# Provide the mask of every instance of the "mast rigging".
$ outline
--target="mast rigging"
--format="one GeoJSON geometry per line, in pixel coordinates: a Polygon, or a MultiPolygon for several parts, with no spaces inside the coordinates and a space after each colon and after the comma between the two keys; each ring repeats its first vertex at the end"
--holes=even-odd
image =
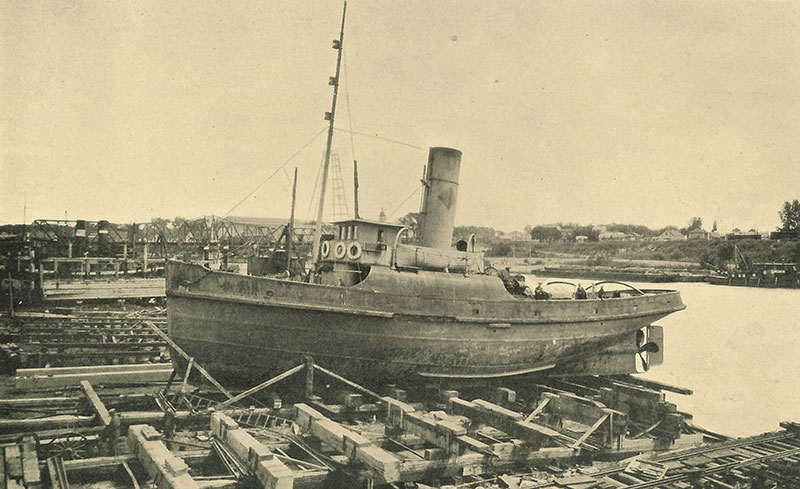
{"type": "Polygon", "coordinates": [[[342,20],[339,39],[333,41],[333,48],[338,51],[337,57],[336,72],[335,76],[329,79],[329,85],[333,85],[333,93],[331,111],[325,114],[325,119],[329,121],[329,125],[320,193],[313,246],[312,249],[312,263],[316,268],[319,256],[322,228],[322,223],[327,182],[331,153],[332,139],[333,135],[336,104],[338,94],[339,80],[342,57],[343,44],[345,20],[347,4],[345,0],[343,8],[342,20]]]}

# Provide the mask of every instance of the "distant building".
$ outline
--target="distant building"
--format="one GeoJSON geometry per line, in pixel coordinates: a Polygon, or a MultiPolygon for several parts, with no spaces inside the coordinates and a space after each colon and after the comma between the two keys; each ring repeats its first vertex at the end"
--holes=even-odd
{"type": "Polygon", "coordinates": [[[663,233],[656,238],[656,240],[663,241],[683,240],[687,238],[678,230],[676,229],[666,229],[663,233]]]}
{"type": "Polygon", "coordinates": [[[588,236],[580,235],[576,236],[575,237],[576,242],[585,242],[589,240],[588,236]]]}
{"type": "Polygon", "coordinates": [[[726,237],[727,240],[740,240],[749,239],[760,240],[762,236],[758,231],[752,228],[745,232],[742,231],[738,228],[734,228],[726,237]]]}
{"type": "Polygon", "coordinates": [[[778,231],[770,233],[770,240],[800,240],[800,229],[795,230],[785,231],[778,231]]]}
{"type": "Polygon", "coordinates": [[[706,240],[710,239],[710,233],[701,228],[691,230],[687,234],[687,240],[706,240]]]}
{"type": "Polygon", "coordinates": [[[609,240],[625,240],[627,237],[625,233],[617,231],[604,231],[599,233],[598,239],[602,241],[609,240]]]}

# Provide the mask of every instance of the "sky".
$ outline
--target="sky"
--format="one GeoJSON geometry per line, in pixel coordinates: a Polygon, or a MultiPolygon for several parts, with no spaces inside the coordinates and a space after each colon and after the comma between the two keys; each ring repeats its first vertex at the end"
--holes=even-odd
{"type": "MultiPolygon", "coordinates": [[[[342,71],[333,145],[349,209],[352,215],[352,160],[358,160],[361,216],[376,219],[382,208],[392,220],[419,209],[419,188],[429,146],[449,146],[463,151],[456,224],[489,226],[508,231],[544,223],[621,223],[684,227],[694,215],[702,218],[706,228],[775,230],[783,201],[800,198],[800,5],[791,1],[435,1],[350,0],[347,10],[342,71]]],[[[112,1],[54,1],[0,2],[0,223],[65,218],[139,223],[155,217],[246,216],[281,217],[290,215],[292,169],[298,167],[297,218],[313,218],[316,183],[325,146],[325,113],[330,107],[337,52],[330,45],[340,32],[341,1],[282,2],[112,1]]],[[[329,189],[327,219],[334,218],[329,189]]]]}

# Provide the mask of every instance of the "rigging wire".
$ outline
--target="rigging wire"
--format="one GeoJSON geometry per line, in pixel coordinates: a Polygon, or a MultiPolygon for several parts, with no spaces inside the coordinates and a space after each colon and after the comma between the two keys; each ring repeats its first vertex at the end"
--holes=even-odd
{"type": "Polygon", "coordinates": [[[318,168],[318,172],[315,181],[314,187],[311,194],[311,197],[305,218],[306,221],[309,221],[311,211],[314,206],[314,204],[317,200],[317,188],[319,187],[323,165],[324,165],[325,156],[325,152],[323,150],[318,168]]]}
{"type": "Polygon", "coordinates": [[[408,143],[384,137],[379,136],[376,134],[371,134],[350,130],[339,128],[334,128],[335,131],[347,132],[358,135],[378,139],[408,147],[419,150],[427,151],[427,149],[408,143]]]}
{"type": "Polygon", "coordinates": [[[421,183],[414,191],[395,208],[391,213],[387,215],[387,218],[392,216],[393,215],[409,200],[424,186],[421,183]]]}
{"type": "Polygon", "coordinates": [[[248,199],[270,179],[288,164],[292,160],[302,152],[306,148],[311,145],[313,141],[323,133],[328,128],[323,128],[303,146],[286,160],[266,178],[260,183],[250,192],[222,216],[224,218],[226,217],[248,199]]]}
{"type": "Polygon", "coordinates": [[[347,63],[346,52],[343,48],[343,56],[344,78],[345,94],[347,114],[348,118],[349,131],[351,146],[351,150],[353,161],[357,160],[355,152],[352,123],[352,118],[350,106],[349,89],[348,83],[349,79],[347,68],[347,63]]]}

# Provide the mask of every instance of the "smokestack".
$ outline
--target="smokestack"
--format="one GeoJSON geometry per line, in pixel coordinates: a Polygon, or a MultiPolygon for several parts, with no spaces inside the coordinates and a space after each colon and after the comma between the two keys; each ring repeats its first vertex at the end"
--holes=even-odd
{"type": "Polygon", "coordinates": [[[424,184],[426,185],[418,232],[421,246],[441,249],[450,250],[456,209],[459,172],[462,153],[458,150],[444,147],[432,147],[429,151],[429,157],[424,184]]]}

